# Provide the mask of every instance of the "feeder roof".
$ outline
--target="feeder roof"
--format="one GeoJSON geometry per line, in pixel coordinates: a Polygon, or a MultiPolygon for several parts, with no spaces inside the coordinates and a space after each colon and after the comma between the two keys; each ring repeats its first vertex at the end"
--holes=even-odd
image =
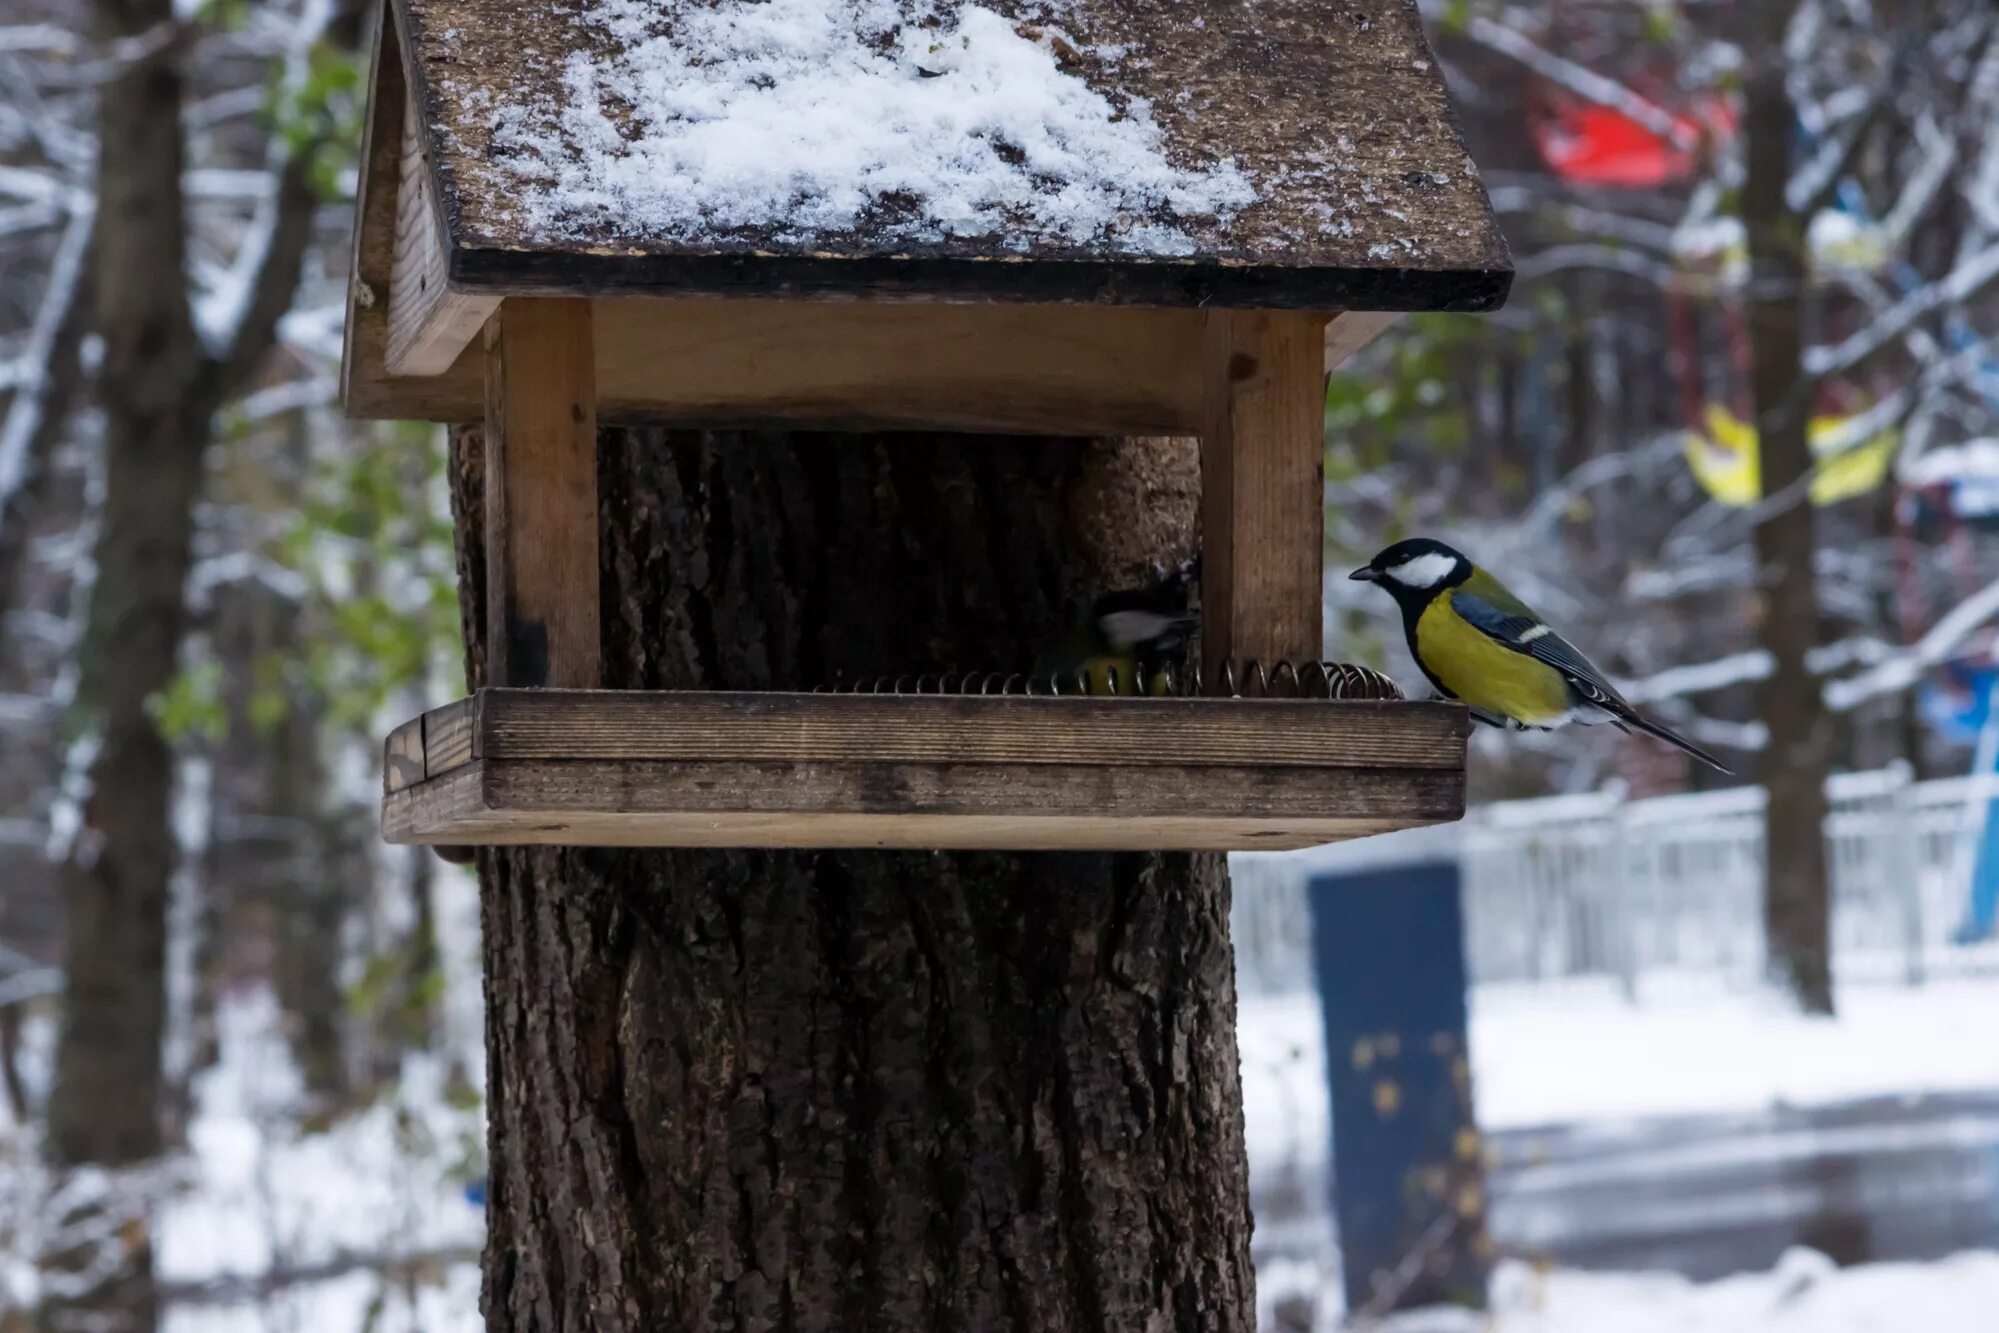
{"type": "Polygon", "coordinates": [[[1409,0],[834,0],[393,0],[440,213],[448,278],[453,291],[830,295],[1386,310],[1490,308],[1504,298],[1511,265],[1409,0]]]}

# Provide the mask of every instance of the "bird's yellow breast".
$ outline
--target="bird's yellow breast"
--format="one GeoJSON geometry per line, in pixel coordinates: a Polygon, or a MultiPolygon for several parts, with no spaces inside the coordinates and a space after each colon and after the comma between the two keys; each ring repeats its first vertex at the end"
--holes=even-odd
{"type": "Polygon", "coordinates": [[[1522,653],[1506,648],[1464,620],[1451,608],[1448,593],[1436,597],[1416,620],[1415,649],[1425,668],[1459,699],[1474,708],[1531,725],[1546,725],[1560,720],[1570,707],[1570,690],[1558,671],[1522,653]]]}
{"type": "MultiPolygon", "coordinates": [[[[1094,656],[1087,660],[1079,674],[1088,679],[1088,693],[1094,696],[1135,696],[1150,693],[1164,693],[1163,678],[1159,681],[1161,688],[1153,689],[1150,683],[1141,681],[1139,668],[1134,658],[1127,656],[1094,656]]],[[[1063,685],[1066,689],[1070,683],[1064,680],[1063,685]]]]}

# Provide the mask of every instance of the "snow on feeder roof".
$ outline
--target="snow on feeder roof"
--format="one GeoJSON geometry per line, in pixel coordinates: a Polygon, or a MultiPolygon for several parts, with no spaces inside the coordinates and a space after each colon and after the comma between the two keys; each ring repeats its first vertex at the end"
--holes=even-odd
{"type": "Polygon", "coordinates": [[[909,296],[941,299],[1387,310],[1490,308],[1505,296],[1510,265],[1409,0],[1371,0],[1334,7],[1303,0],[649,0],[396,0],[424,155],[435,183],[444,273],[454,291],[909,296]]]}
{"type": "Polygon", "coordinates": [[[400,726],[385,747],[385,829],[394,840],[455,846],[518,844],[1180,848],[1295,847],[1461,815],[1467,719],[1458,705],[1284,693],[1322,680],[1324,373],[1408,309],[1488,310],[1505,298],[1511,268],[1409,0],[554,0],[382,0],[388,13],[372,72],[342,386],[351,415],[482,422],[486,689],[400,726]],[[1203,697],[1088,700],[1012,693],[1007,665],[908,695],[603,691],[597,430],[602,421],[784,429],[972,431],[999,436],[1198,436],[1201,474],[1203,697]]]}

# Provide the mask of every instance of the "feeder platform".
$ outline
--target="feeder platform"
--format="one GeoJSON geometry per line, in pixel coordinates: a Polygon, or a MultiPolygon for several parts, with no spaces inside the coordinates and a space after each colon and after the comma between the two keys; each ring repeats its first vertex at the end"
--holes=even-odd
{"type": "Polygon", "coordinates": [[[400,726],[388,740],[382,826],[395,843],[1062,849],[1285,850],[1459,818],[1464,809],[1465,710],[1437,702],[1211,698],[1149,699],[487,689],[400,726]]]}

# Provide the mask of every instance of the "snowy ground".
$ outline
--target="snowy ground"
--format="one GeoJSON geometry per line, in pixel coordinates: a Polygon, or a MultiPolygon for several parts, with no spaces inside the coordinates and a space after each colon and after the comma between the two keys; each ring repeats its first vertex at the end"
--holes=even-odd
{"type": "MultiPolygon", "coordinates": [[[[477,1256],[485,1221],[464,1187],[480,1170],[485,1118],[478,1103],[449,1087],[440,1061],[410,1058],[392,1095],[320,1134],[298,1129],[300,1087],[268,996],[252,996],[224,1005],[220,1062],[196,1081],[200,1110],[189,1129],[187,1154],[170,1162],[156,1191],[165,1201],[153,1209],[157,1274],[168,1295],[167,1333],[470,1333],[479,1328],[477,1256]]],[[[45,1179],[18,1137],[0,1136],[0,1327],[10,1305],[25,1299],[36,1279],[29,1261],[52,1211],[39,1206],[45,1179]]]]}
{"type": "MultiPolygon", "coordinates": [[[[1502,1264],[1493,1278],[1491,1314],[1481,1317],[1458,1311],[1418,1312],[1377,1324],[1382,1333],[1991,1333],[1999,1324],[1999,1253],[1966,1254],[1929,1264],[1878,1264],[1840,1270],[1812,1251],[1795,1250],[1770,1271],[1699,1285],[1670,1274],[1589,1274],[1541,1271],[1515,1261],[1502,1264]]],[[[1328,1333],[1341,1327],[1337,1308],[1306,1317],[1297,1298],[1324,1287],[1316,1270],[1300,1265],[1258,1275],[1264,1327],[1292,1333],[1328,1333]]]]}
{"type": "MultiPolygon", "coordinates": [[[[1841,993],[1838,1019],[1808,1018],[1768,993],[1694,989],[1682,982],[1627,1003],[1608,982],[1520,988],[1487,987],[1474,992],[1470,1032],[1477,1116],[1485,1129],[1758,1110],[1781,1105],[1821,1105],[1870,1097],[1999,1088],[1999,980],[1849,989],[1841,993]]],[[[1241,998],[1239,1021],[1247,1131],[1253,1167],[1324,1157],[1329,1129],[1320,1012],[1315,995],[1241,998]]]]}
{"type": "MultiPolygon", "coordinates": [[[[1812,1169],[1827,1158],[1858,1156],[1866,1165],[1829,1193],[1866,1209],[1876,1196],[1966,1212],[1972,1232],[1994,1213],[1990,1095],[1999,1092],[1999,981],[1847,989],[1836,1020],[1810,1019],[1768,994],[1701,988],[1680,977],[1629,1003],[1610,984],[1480,989],[1472,999],[1473,1092],[1482,1127],[1515,1148],[1545,1144],[1549,1159],[1501,1171],[1494,1181],[1495,1233],[1510,1228],[1525,1253],[1575,1227],[1646,1250],[1645,1236],[1680,1236],[1655,1250],[1678,1255],[1702,1236],[1768,1238],[1759,1227],[1782,1233],[1788,1217],[1827,1198],[1812,1169]],[[1950,1199],[1957,1183],[1977,1198],[1950,1199]]],[[[1698,1285],[1674,1274],[1581,1273],[1506,1262],[1496,1276],[1490,1320],[1445,1313],[1391,1322],[1392,1333],[1888,1333],[1993,1333],[1999,1324],[1999,1253],[1978,1252],[1931,1264],[1874,1263],[1836,1271],[1825,1257],[1799,1249],[1769,1270],[1698,1285]]],[[[1339,1278],[1324,1207],[1329,1131],[1318,998],[1243,996],[1239,1022],[1264,1328],[1294,1333],[1337,1327],[1339,1278]]],[[[1884,1213],[1876,1240],[1892,1244],[1907,1223],[1884,1213]]]]}
{"type": "Polygon", "coordinates": [[[178,1302],[163,1321],[163,1333],[481,1333],[484,1327],[478,1305],[480,1276],[476,1263],[464,1262],[414,1273],[408,1281],[385,1281],[374,1274],[358,1271],[247,1300],[209,1305],[178,1302]]]}
{"type": "MultiPolygon", "coordinates": [[[[162,1278],[178,1293],[166,1326],[173,1333],[469,1333],[478,1328],[476,1264],[483,1217],[463,1191],[476,1170],[482,1119],[476,1105],[456,1104],[436,1063],[413,1061],[396,1096],[324,1134],[300,1135],[292,1125],[298,1088],[266,1005],[250,1000],[231,1009],[222,1066],[205,1078],[184,1177],[195,1183],[164,1208],[157,1230],[162,1278]],[[266,1287],[258,1279],[272,1270],[305,1280],[266,1287]],[[382,1266],[383,1255],[427,1255],[417,1264],[382,1266]]],[[[1764,996],[1673,989],[1631,1005],[1606,987],[1481,992],[1474,998],[1472,1043],[1480,1118],[1496,1132],[1564,1124],[1596,1136],[1659,1118],[1844,1103],[1864,1097],[1999,1090],[1999,982],[1849,990],[1837,1021],[1806,1019],[1764,996]]],[[[1508,1263],[1499,1272],[1489,1323],[1449,1314],[1395,1322],[1392,1333],[1482,1329],[1495,1333],[1884,1333],[1992,1333],[1999,1304],[1999,1254],[1971,1254],[1929,1265],[1873,1264],[1842,1271],[1801,1250],[1769,1272],[1698,1285],[1672,1275],[1581,1274],[1508,1263]]],[[[1240,1010],[1244,1087],[1253,1172],[1262,1190],[1283,1177],[1302,1182],[1291,1201],[1303,1242],[1289,1254],[1325,1255],[1322,1184],[1328,1132],[1317,999],[1244,996],[1240,1010]]],[[[1266,1329],[1330,1329],[1327,1296],[1338,1284],[1326,1260],[1265,1251],[1259,1262],[1266,1329]]]]}
{"type": "Polygon", "coordinates": [[[480,1173],[484,1116],[474,1101],[454,1106],[436,1062],[408,1059],[394,1096],[323,1134],[298,1134],[289,1112],[299,1094],[288,1053],[275,1033],[276,1013],[259,1004],[233,1007],[225,1031],[225,1058],[200,1084],[202,1112],[188,1133],[202,1187],[170,1205],[155,1256],[169,1280],[208,1281],[326,1263],[339,1257],[477,1249],[484,1229],[481,1214],[465,1197],[465,1182],[480,1173]]]}

